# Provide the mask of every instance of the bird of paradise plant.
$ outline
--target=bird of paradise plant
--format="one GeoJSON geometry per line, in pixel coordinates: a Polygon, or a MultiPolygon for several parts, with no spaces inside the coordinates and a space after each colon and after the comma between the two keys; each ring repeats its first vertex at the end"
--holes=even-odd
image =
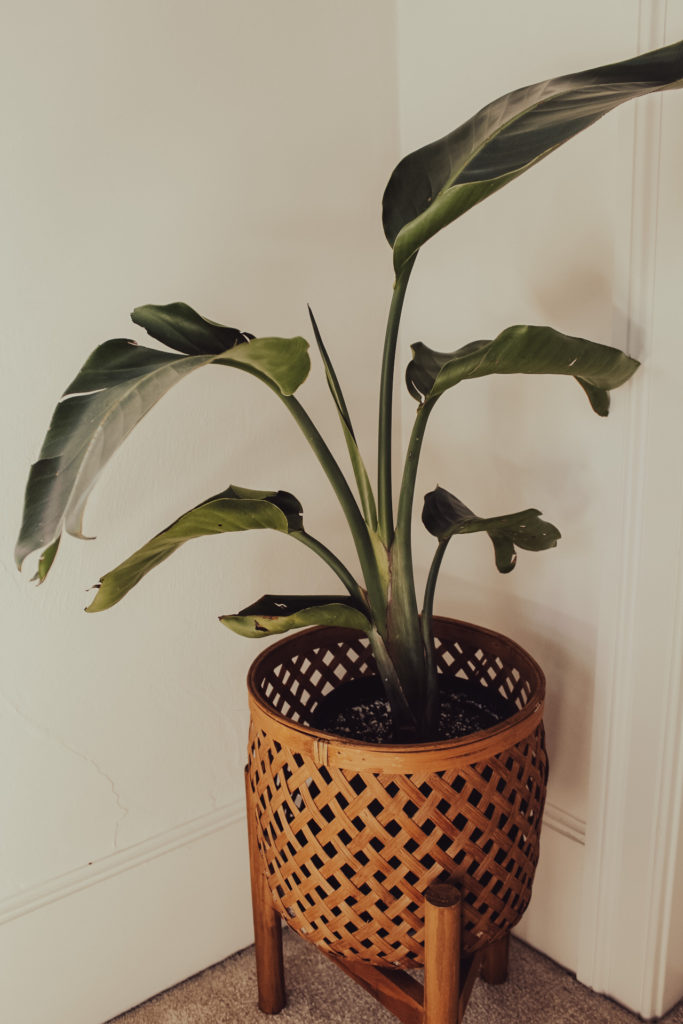
{"type": "Polygon", "coordinates": [[[410,543],[416,474],[429,417],[438,399],[460,382],[495,374],[555,374],[575,378],[597,415],[608,415],[611,391],[627,381],[640,364],[617,349],[559,332],[548,326],[517,325],[449,352],[437,352],[420,343],[413,345],[405,381],[417,408],[395,502],[392,474],[392,399],[400,318],[409,279],[421,247],[438,232],[626,100],[683,86],[683,41],[625,61],[535,84],[496,99],[451,133],[403,158],[391,175],[383,197],[383,229],[393,252],[395,282],[388,315],[379,392],[378,479],[373,489],[338,379],[312,313],[312,331],[346,442],[355,489],[295,394],[311,368],[304,338],[261,337],[205,319],[184,303],[139,306],[131,316],[163,349],[140,346],[127,339],[109,340],[95,349],[57,404],[39,458],[30,471],[16,556],[19,568],[28,554],[40,550],[37,577],[42,583],[54,561],[63,531],[81,537],[84,506],[101,469],[137,423],[167,391],[194,370],[212,364],[248,372],[272,391],[297,423],[332,486],[350,528],[362,575],[356,576],[331,549],[305,530],[301,503],[287,490],[259,491],[232,485],[186,512],[102,578],[88,612],[110,608],[155,567],[191,538],[254,529],[277,529],[315,552],[336,575],[345,592],[332,596],[265,596],[237,614],[221,616],[221,622],[243,637],[263,637],[306,626],[331,623],[364,631],[368,636],[392,714],[395,739],[414,742],[436,735],[440,684],[433,664],[432,614],[437,575],[450,539],[456,535],[485,531],[492,540],[497,570],[508,573],[515,565],[517,548],[538,552],[556,545],[560,533],[533,508],[488,518],[479,516],[458,498],[439,486],[424,498],[423,523],[438,542],[419,609],[410,543]]]}

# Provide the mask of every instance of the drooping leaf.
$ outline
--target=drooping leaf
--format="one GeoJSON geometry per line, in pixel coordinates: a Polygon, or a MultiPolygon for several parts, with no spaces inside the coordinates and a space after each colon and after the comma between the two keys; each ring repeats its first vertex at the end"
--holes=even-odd
{"type": "Polygon", "coordinates": [[[285,338],[275,337],[253,339],[246,344],[234,347],[227,355],[217,356],[213,361],[218,365],[232,366],[241,369],[262,380],[274,384],[283,396],[291,396],[307,377],[310,367],[310,359],[308,353],[308,342],[302,337],[285,338]]]}
{"type": "Polygon", "coordinates": [[[325,369],[328,386],[334,400],[339,415],[360,497],[363,510],[367,522],[371,529],[375,529],[377,525],[377,514],[374,496],[368,474],[357,443],[350,416],[339,382],[326,349],[313,313],[309,305],[308,309],[316,341],[325,369]]]}
{"type": "Polygon", "coordinates": [[[238,367],[256,376],[285,395],[291,394],[307,376],[310,362],[303,338],[282,339],[274,338],[251,339],[251,335],[205,321],[183,303],[168,307],[140,307],[138,322],[148,322],[162,340],[179,350],[197,354],[178,354],[140,346],[128,339],[116,339],[103,343],[92,353],[58,403],[37,461],[31,468],[26,490],[23,522],[15,553],[19,568],[29,553],[44,548],[37,576],[42,581],[50,567],[63,529],[76,536],[82,536],[82,517],[87,498],[101,470],[138,422],[172,386],[195,370],[212,363],[238,367]]]}
{"type": "Polygon", "coordinates": [[[394,170],[383,197],[383,221],[385,234],[394,251],[394,265],[397,273],[426,241],[477,203],[501,188],[621,103],[662,89],[679,88],[683,83],[683,41],[633,58],[521,88],[492,102],[451,133],[405,157],[394,170]]]}
{"type": "Polygon", "coordinates": [[[582,385],[594,410],[600,415],[607,415],[609,408],[609,391],[621,385],[631,377],[640,364],[618,349],[560,333],[549,327],[518,325],[506,329],[494,339],[473,342],[451,353],[436,352],[421,343],[412,346],[413,358],[407,368],[406,379],[409,392],[419,401],[437,397],[460,381],[495,374],[547,374],[572,376],[582,385]]]}
{"type": "Polygon", "coordinates": [[[175,303],[163,306],[147,305],[136,308],[131,315],[134,322],[145,329],[153,338],[178,351],[190,355],[197,353],[210,354],[214,357],[212,361],[218,364],[238,367],[276,386],[282,395],[292,395],[306,378],[310,368],[307,342],[301,337],[286,339],[274,337],[263,337],[255,339],[253,335],[220,325],[205,319],[184,303],[175,303]]]}
{"type": "Polygon", "coordinates": [[[252,490],[231,485],[224,491],[201,503],[180,517],[150,540],[117,567],[103,576],[96,596],[86,611],[97,612],[111,607],[123,598],[147,573],[166,559],[187,541],[204,536],[257,529],[272,529],[287,533],[303,529],[302,508],[297,499],[290,493],[283,491],[272,492],[252,490]]]}
{"type": "Polygon", "coordinates": [[[88,495],[100,471],[134,426],[167,390],[188,373],[212,361],[210,356],[183,357],[138,346],[130,340],[117,339],[106,342],[94,351],[64,394],[55,411],[37,462],[31,468],[26,491],[24,517],[16,551],[17,563],[20,567],[27,554],[41,547],[51,548],[60,537],[63,527],[76,536],[80,536],[83,509],[88,495]]]}
{"type": "Polygon", "coordinates": [[[148,334],[168,347],[187,355],[210,354],[220,354],[247,340],[253,339],[254,335],[207,320],[185,303],[178,302],[164,305],[146,305],[138,307],[131,313],[132,321],[146,330],[148,334]]]}
{"type": "Polygon", "coordinates": [[[501,516],[484,518],[478,516],[458,499],[443,488],[439,487],[425,496],[422,519],[429,532],[443,542],[447,542],[453,535],[466,533],[487,532],[493,544],[497,569],[502,573],[510,572],[514,568],[517,558],[516,547],[532,551],[540,551],[555,547],[561,535],[556,527],[540,518],[541,513],[535,509],[527,509],[519,512],[501,516]]]}
{"type": "Polygon", "coordinates": [[[351,598],[331,596],[308,596],[266,595],[236,615],[225,615],[220,617],[220,621],[234,632],[249,638],[258,638],[282,633],[295,629],[317,625],[328,625],[361,630],[367,633],[372,627],[366,615],[351,598]]]}

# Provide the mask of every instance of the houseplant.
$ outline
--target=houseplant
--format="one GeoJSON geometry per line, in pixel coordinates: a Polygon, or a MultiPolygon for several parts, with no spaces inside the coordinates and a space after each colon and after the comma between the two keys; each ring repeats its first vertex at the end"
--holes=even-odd
{"type": "Polygon", "coordinates": [[[392,484],[392,388],[400,314],[410,274],[419,249],[431,236],[624,100],[659,89],[678,86],[683,76],[683,52],[680,44],[623,63],[524,89],[491,104],[456,132],[406,158],[397,166],[384,195],[384,228],[393,250],[396,281],[387,327],[380,394],[378,485],[373,492],[341,391],[313,318],[313,331],[345,435],[358,494],[354,496],[350,484],[295,395],[310,367],[304,339],[260,338],[207,321],[182,304],[139,307],[132,319],[173,352],[138,347],[124,340],[108,341],[94,352],[61,400],[28,483],[24,523],[17,549],[17,560],[42,549],[37,576],[44,580],[56,554],[63,527],[78,536],[84,505],[99,471],[130,430],[172,384],[197,367],[212,363],[239,368],[259,378],[280,398],[303,431],[336,492],[353,535],[362,574],[361,580],[328,548],[304,531],[301,505],[286,491],[257,492],[233,485],[183,515],[105,577],[90,610],[108,608],[186,540],[202,535],[257,528],[277,529],[315,551],[335,573],[346,591],[342,597],[269,597],[223,620],[231,629],[248,636],[272,635],[301,626],[334,624],[366,635],[391,708],[395,741],[434,741],[439,711],[439,676],[432,643],[432,610],[439,567],[452,535],[485,530],[492,539],[499,570],[513,569],[516,546],[538,551],[555,544],[559,533],[533,509],[487,518],[477,517],[464,503],[439,487],[425,498],[423,520],[438,542],[419,618],[409,540],[415,476],[427,421],[437,399],[457,382],[491,373],[553,373],[576,377],[597,413],[607,414],[610,390],[626,382],[638,364],[617,350],[566,336],[547,327],[512,327],[491,339],[442,354],[416,344],[407,373],[408,388],[419,404],[396,507],[392,484]]]}

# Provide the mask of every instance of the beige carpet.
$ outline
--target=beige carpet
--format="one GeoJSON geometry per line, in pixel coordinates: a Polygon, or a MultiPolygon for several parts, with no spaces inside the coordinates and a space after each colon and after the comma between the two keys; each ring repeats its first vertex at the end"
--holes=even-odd
{"type": "MultiPolygon", "coordinates": [[[[116,1019],[116,1024],[265,1024],[269,1020],[282,1024],[396,1024],[396,1019],[304,941],[287,931],[284,940],[288,1006],[276,1017],[269,1017],[256,1009],[256,986],[253,948],[248,948],[116,1019]]],[[[510,978],[506,985],[494,988],[477,981],[463,1024],[632,1024],[641,1020],[606,998],[594,994],[580,985],[566,972],[522,943],[513,940],[510,959],[510,978]]],[[[663,1019],[668,1024],[683,1024],[683,1003],[663,1019]]]]}

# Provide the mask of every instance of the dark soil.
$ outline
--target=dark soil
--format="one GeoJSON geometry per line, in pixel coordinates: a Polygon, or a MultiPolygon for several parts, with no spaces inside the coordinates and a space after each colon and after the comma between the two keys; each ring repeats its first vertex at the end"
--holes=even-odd
{"type": "MultiPolygon", "coordinates": [[[[313,728],[358,741],[380,744],[394,743],[390,707],[378,677],[370,676],[344,683],[322,700],[313,713],[310,724],[313,728]]],[[[459,738],[492,726],[508,718],[518,710],[515,703],[501,696],[497,691],[468,680],[457,679],[442,683],[438,732],[436,739],[443,740],[459,738]]]]}

